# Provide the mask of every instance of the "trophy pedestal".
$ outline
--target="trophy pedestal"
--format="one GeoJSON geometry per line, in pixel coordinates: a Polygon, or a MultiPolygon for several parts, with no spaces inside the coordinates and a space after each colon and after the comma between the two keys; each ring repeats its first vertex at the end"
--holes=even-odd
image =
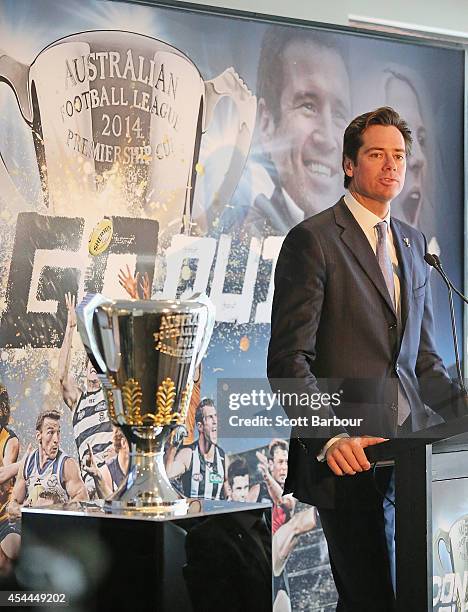
{"type": "Polygon", "coordinates": [[[22,588],[66,594],[71,607],[89,612],[104,612],[116,610],[139,610],[163,612],[211,612],[249,610],[272,612],[272,592],[271,535],[266,525],[271,523],[270,505],[196,499],[187,499],[188,514],[177,520],[172,516],[123,510],[110,512],[91,504],[24,508],[22,514],[22,546],[16,574],[21,577],[22,588]]]}
{"type": "Polygon", "coordinates": [[[174,502],[159,501],[154,499],[140,500],[134,500],[133,498],[127,501],[125,500],[109,500],[105,502],[104,507],[107,512],[122,512],[120,511],[151,514],[168,515],[175,518],[185,516],[188,511],[188,505],[185,499],[178,500],[174,502]]]}

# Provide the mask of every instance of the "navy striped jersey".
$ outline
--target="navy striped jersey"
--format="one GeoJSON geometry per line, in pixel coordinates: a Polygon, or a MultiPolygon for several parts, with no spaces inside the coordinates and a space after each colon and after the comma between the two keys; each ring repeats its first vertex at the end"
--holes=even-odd
{"type": "Polygon", "coordinates": [[[105,463],[104,455],[105,451],[112,445],[113,437],[111,423],[109,417],[103,390],[99,389],[100,390],[82,393],[73,414],[73,432],[79,458],[80,468],[82,471],[82,477],[89,492],[94,491],[95,487],[93,478],[82,469],[82,465],[88,452],[88,444],[90,445],[97,465],[100,469],[105,463]]]}
{"type": "Polygon", "coordinates": [[[192,454],[190,466],[187,472],[180,477],[184,494],[188,497],[201,497],[207,499],[224,499],[225,463],[225,452],[219,446],[215,445],[213,462],[206,461],[199,449],[198,440],[189,446],[192,450],[192,454]]]}
{"type": "Polygon", "coordinates": [[[69,496],[66,490],[63,478],[63,471],[65,460],[69,457],[59,448],[57,455],[54,459],[47,459],[42,469],[40,465],[39,448],[28,455],[25,461],[23,475],[26,482],[26,488],[27,498],[26,505],[37,505],[40,499],[44,499],[53,500],[54,503],[64,503],[69,500],[69,496]]]}
{"type": "Polygon", "coordinates": [[[112,482],[112,491],[116,491],[124,479],[125,475],[120,466],[118,461],[118,457],[116,457],[107,464],[111,476],[112,482]]]}

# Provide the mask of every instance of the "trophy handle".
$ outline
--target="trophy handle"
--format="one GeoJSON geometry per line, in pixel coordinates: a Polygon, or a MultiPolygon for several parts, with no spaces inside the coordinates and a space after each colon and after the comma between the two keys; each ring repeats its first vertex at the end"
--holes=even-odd
{"type": "MultiPolygon", "coordinates": [[[[238,112],[238,128],[232,157],[220,187],[209,210],[209,218],[213,220],[221,211],[223,206],[228,203],[236,188],[241,176],[249,151],[255,124],[257,103],[256,98],[231,66],[212,80],[205,81],[205,109],[203,125],[203,133],[207,130],[212,118],[214,110],[219,100],[225,96],[230,97],[236,105],[238,112]]],[[[207,230],[206,226],[200,229],[207,230]]]]}
{"type": "MultiPolygon", "coordinates": [[[[98,374],[105,374],[107,370],[106,363],[102,354],[95,335],[93,325],[94,314],[97,307],[104,305],[112,304],[112,301],[99,294],[88,293],[84,298],[80,304],[76,307],[77,323],[77,327],[86,351],[98,374]]],[[[112,330],[109,331],[112,335],[112,330]]]]}
{"type": "MultiPolygon", "coordinates": [[[[0,49],[0,82],[5,82],[10,86],[16,97],[21,113],[23,117],[30,127],[32,126],[32,106],[29,91],[29,66],[16,61],[0,49]]],[[[1,153],[0,154],[0,187],[2,198],[8,205],[9,209],[16,208],[19,210],[26,210],[28,207],[26,203],[16,187],[9,174],[1,153]]]]}
{"type": "Polygon", "coordinates": [[[33,120],[33,116],[30,92],[29,87],[29,66],[17,61],[0,49],[0,82],[5,82],[10,86],[16,96],[21,113],[26,122],[32,127],[33,120]]]}
{"type": "Polygon", "coordinates": [[[199,328],[197,333],[196,346],[200,345],[197,351],[197,353],[190,369],[189,377],[191,378],[206,353],[214,327],[215,321],[215,306],[205,293],[196,293],[190,297],[188,301],[198,302],[204,305],[205,307],[202,312],[199,328]]]}
{"type": "MultiPolygon", "coordinates": [[[[439,574],[441,576],[445,575],[446,570],[443,566],[442,561],[440,557],[440,549],[439,551],[440,542],[443,541],[447,550],[451,558],[451,546],[450,542],[449,535],[446,531],[439,529],[436,536],[434,540],[433,557],[436,563],[439,574]]],[[[454,571],[453,567],[451,571],[454,571]]]]}

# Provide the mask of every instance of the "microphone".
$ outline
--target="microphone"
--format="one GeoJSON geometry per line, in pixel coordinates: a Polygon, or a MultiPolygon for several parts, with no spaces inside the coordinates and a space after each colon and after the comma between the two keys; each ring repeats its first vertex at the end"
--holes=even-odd
{"type": "Polygon", "coordinates": [[[424,257],[425,261],[431,266],[437,270],[444,280],[446,284],[450,285],[451,289],[466,303],[468,304],[468,298],[464,295],[455,287],[446,274],[442,266],[440,259],[436,254],[432,254],[426,253],[424,257]]]}
{"type": "Polygon", "coordinates": [[[436,254],[432,254],[426,253],[424,256],[425,261],[438,272],[444,281],[447,287],[449,300],[451,323],[457,373],[458,379],[462,392],[466,397],[467,394],[461,369],[461,365],[459,353],[455,317],[453,299],[453,291],[463,299],[467,304],[468,302],[467,298],[456,289],[446,274],[443,268],[439,258],[436,254]]]}
{"type": "Polygon", "coordinates": [[[425,261],[432,267],[437,267],[438,265],[438,258],[436,255],[428,253],[427,252],[424,256],[425,261]]]}

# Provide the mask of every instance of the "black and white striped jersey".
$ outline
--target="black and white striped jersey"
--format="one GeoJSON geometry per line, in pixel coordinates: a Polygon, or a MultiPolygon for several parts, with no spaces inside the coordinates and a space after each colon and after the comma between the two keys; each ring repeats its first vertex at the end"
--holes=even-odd
{"type": "Polygon", "coordinates": [[[200,451],[198,441],[190,445],[192,449],[192,456],[189,470],[180,477],[184,494],[188,497],[201,497],[207,499],[224,499],[225,464],[225,451],[215,444],[213,463],[206,461],[203,455],[200,451]]]}
{"type": "Polygon", "coordinates": [[[103,391],[99,390],[90,392],[82,393],[75,410],[73,414],[73,433],[79,457],[80,468],[82,472],[82,476],[89,491],[95,487],[93,478],[82,469],[82,464],[88,451],[88,444],[90,445],[97,465],[100,469],[105,463],[104,455],[105,451],[112,445],[113,439],[112,428],[103,391]]]}

